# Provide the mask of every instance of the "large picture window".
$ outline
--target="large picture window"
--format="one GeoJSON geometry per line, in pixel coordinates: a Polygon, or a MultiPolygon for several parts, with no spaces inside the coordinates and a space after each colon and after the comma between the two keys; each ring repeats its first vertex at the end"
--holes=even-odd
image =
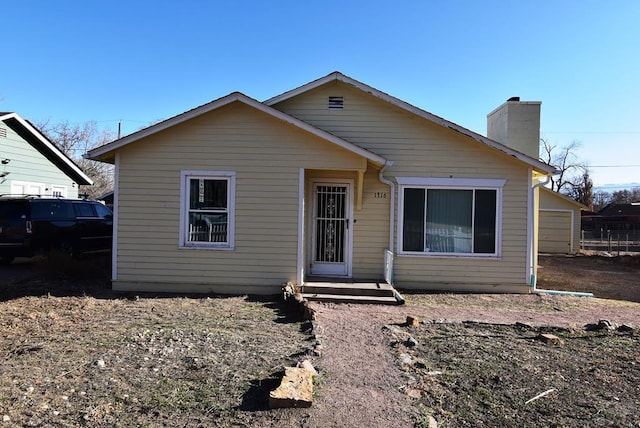
{"type": "Polygon", "coordinates": [[[235,180],[235,174],[231,172],[187,172],[182,173],[182,199],[183,207],[181,215],[182,228],[180,241],[182,246],[186,247],[215,248],[224,248],[228,249],[233,247],[233,231],[235,180]]]}
{"type": "Polygon", "coordinates": [[[483,180],[479,183],[485,186],[472,187],[473,182],[469,180],[414,179],[415,184],[402,185],[400,189],[401,213],[401,253],[410,254],[438,254],[494,256],[499,255],[499,239],[500,197],[502,180],[483,180]],[[488,183],[496,186],[489,188],[488,183]]]}

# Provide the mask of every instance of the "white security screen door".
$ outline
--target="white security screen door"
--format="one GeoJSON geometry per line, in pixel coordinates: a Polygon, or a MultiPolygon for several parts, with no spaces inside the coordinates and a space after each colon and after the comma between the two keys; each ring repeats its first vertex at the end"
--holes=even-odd
{"type": "Polygon", "coordinates": [[[314,275],[325,275],[346,276],[350,275],[351,243],[350,218],[352,211],[350,199],[350,183],[314,183],[313,189],[314,193],[313,222],[312,260],[309,272],[314,275]]]}

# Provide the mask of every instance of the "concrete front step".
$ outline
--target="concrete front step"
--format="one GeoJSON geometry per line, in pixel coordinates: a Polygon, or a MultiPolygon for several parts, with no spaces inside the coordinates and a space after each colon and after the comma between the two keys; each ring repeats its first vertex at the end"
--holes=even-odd
{"type": "Polygon", "coordinates": [[[378,304],[395,305],[401,304],[395,297],[385,296],[374,296],[358,295],[336,294],[326,294],[306,293],[302,293],[302,296],[308,300],[312,301],[316,301],[340,303],[378,304]]]}
{"type": "Polygon", "coordinates": [[[369,283],[343,283],[321,282],[306,282],[302,288],[302,293],[315,294],[353,295],[364,296],[394,297],[394,289],[391,285],[384,283],[371,282],[369,283]]]}
{"type": "Polygon", "coordinates": [[[387,304],[392,305],[403,304],[404,300],[400,294],[390,285],[386,283],[371,282],[367,283],[345,283],[323,282],[306,282],[302,288],[302,296],[308,300],[323,301],[341,303],[387,304]]]}

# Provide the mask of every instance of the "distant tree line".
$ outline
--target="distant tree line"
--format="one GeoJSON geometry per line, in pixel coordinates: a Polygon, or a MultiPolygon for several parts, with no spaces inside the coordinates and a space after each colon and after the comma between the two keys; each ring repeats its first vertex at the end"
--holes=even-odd
{"type": "Polygon", "coordinates": [[[609,192],[602,190],[594,190],[587,163],[579,159],[577,152],[580,146],[579,142],[575,141],[565,146],[552,145],[546,139],[541,139],[541,161],[558,169],[559,174],[550,178],[549,184],[552,190],[565,195],[587,206],[589,210],[596,212],[613,203],[628,203],[640,201],[640,187],[609,192]]]}
{"type": "Polygon", "coordinates": [[[94,148],[114,140],[116,135],[105,129],[99,129],[96,121],[91,121],[81,124],[72,124],[67,121],[52,124],[46,121],[36,124],[41,132],[80,167],[82,171],[94,181],[93,186],[79,186],[79,193],[91,199],[95,199],[107,192],[113,190],[113,165],[90,160],[83,157],[86,152],[94,148]]]}
{"type": "Polygon", "coordinates": [[[640,202],[640,187],[634,187],[634,188],[608,192],[600,190],[596,191],[593,198],[594,211],[598,211],[610,204],[627,204],[635,202],[640,202]]]}

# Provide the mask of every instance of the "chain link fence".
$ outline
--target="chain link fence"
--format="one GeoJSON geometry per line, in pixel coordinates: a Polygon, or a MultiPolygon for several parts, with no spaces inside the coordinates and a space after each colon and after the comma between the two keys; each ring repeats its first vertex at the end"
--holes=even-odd
{"type": "Polygon", "coordinates": [[[627,231],[623,230],[581,230],[581,250],[605,251],[610,253],[631,252],[640,252],[640,230],[631,230],[627,231]]]}

